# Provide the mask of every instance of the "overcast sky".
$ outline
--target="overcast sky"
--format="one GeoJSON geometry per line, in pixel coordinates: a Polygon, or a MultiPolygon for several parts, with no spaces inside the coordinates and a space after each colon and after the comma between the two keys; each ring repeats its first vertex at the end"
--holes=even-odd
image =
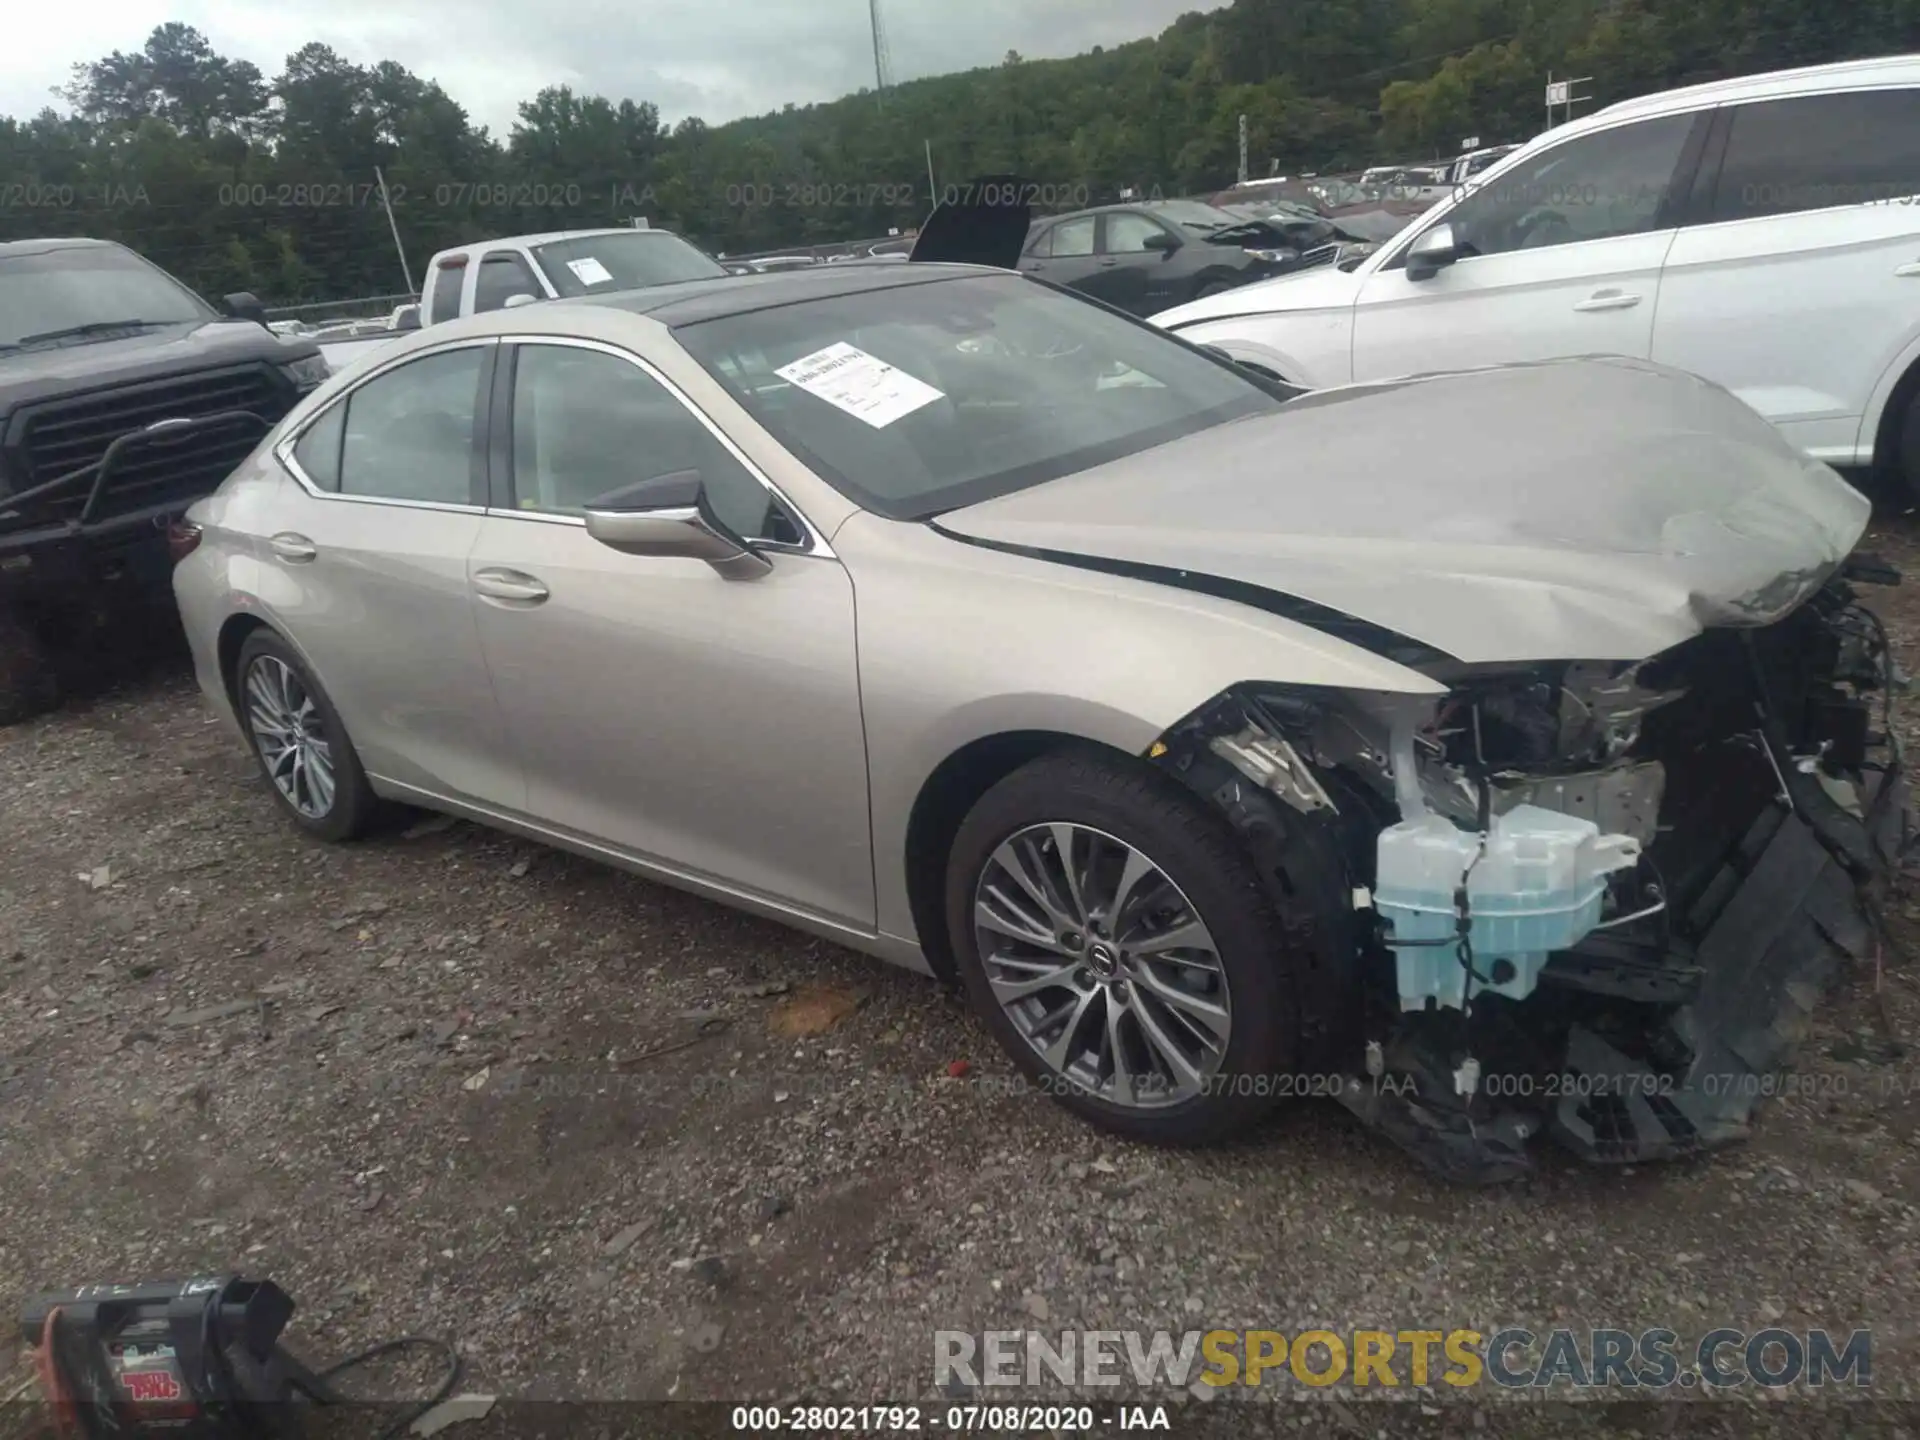
{"type": "MultiPolygon", "coordinates": [[[[333,0],[315,7],[277,0],[87,0],[70,5],[15,0],[0,50],[0,114],[25,117],[54,102],[49,91],[67,81],[73,63],[138,48],[155,25],[174,19],[196,27],[221,54],[252,61],[271,79],[292,50],[317,39],[359,64],[391,59],[442,85],[480,123],[504,136],[518,103],[548,84],[569,84],[579,91],[654,102],[669,122],[694,114],[714,122],[839,96],[873,82],[868,0],[566,0],[540,5],[521,0],[333,0]]],[[[1222,0],[883,0],[884,21],[896,80],[996,63],[1011,48],[1030,58],[1062,56],[1157,33],[1184,11],[1212,8],[1222,0]]]]}

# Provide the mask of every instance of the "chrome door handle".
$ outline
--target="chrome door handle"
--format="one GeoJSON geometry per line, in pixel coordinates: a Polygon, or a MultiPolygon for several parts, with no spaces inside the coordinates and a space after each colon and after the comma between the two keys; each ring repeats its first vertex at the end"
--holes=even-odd
{"type": "Polygon", "coordinates": [[[305,563],[314,560],[317,555],[317,548],[307,537],[291,532],[282,532],[271,537],[268,544],[277,556],[292,563],[305,563]]]}
{"type": "Polygon", "coordinates": [[[548,599],[550,592],[543,582],[525,573],[505,568],[489,567],[474,572],[471,583],[476,592],[487,598],[524,604],[536,604],[548,599]]]}
{"type": "Polygon", "coordinates": [[[1920,261],[1899,266],[1894,273],[1899,278],[1920,278],[1920,261]]]}
{"type": "Polygon", "coordinates": [[[1642,295],[1616,290],[1600,290],[1585,300],[1577,303],[1573,308],[1579,312],[1588,313],[1632,308],[1641,303],[1642,295]]]}

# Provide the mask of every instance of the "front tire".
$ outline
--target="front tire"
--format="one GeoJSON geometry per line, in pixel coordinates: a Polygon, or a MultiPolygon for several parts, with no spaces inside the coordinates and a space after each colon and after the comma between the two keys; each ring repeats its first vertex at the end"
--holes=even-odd
{"type": "Polygon", "coordinates": [[[306,833],[331,842],[349,841],[368,832],[381,809],[340,718],[322,688],[290,646],[270,630],[256,630],[242,645],[235,667],[235,691],[240,721],[281,811],[306,833]]]}
{"type": "Polygon", "coordinates": [[[1272,1105],[1296,1056],[1298,1022],[1277,918],[1252,866],[1226,824],[1174,782],[1118,757],[1070,750],[1042,757],[993,786],[963,822],[950,853],[946,897],[951,943],[972,1003],[1024,1075],[1075,1113],[1126,1137],[1162,1144],[1202,1144],[1235,1133],[1272,1105]]]}
{"type": "Polygon", "coordinates": [[[57,708],[61,698],[61,685],[45,643],[35,629],[19,614],[0,602],[0,726],[15,725],[57,708]]]}

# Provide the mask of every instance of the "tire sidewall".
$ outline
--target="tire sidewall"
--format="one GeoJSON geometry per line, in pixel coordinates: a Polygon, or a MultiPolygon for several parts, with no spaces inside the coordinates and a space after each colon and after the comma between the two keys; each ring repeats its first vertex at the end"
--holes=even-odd
{"type": "Polygon", "coordinates": [[[328,694],[299,655],[275,633],[262,629],[246,637],[235,662],[235,691],[241,728],[268,790],[282,814],[307,833],[326,841],[348,840],[361,832],[370,820],[376,802],[345,727],[328,694]],[[247,717],[246,679],[255,660],[271,657],[286,665],[298,677],[320,713],[334,760],[336,785],[334,803],[326,815],[316,818],[303,815],[287,800],[273,780],[247,717]]]}
{"type": "Polygon", "coordinates": [[[968,998],[1026,1079],[1076,1112],[1110,1129],[1162,1143],[1202,1143],[1237,1129],[1272,1103],[1298,1052],[1298,1015],[1281,949],[1281,932],[1256,875],[1229,828],[1178,783],[1140,767],[1137,774],[1103,757],[1055,756],[1031,764],[991,788],[961,825],[949,855],[946,902],[950,941],[968,998]],[[994,850],[1019,830],[1048,820],[1071,822],[1101,831],[1138,849],[1180,888],[1211,932],[1226,972],[1233,1019],[1226,1053],[1211,1090],[1176,1105],[1150,1109],[1122,1107],[1090,1093],[1051,1069],[1020,1033],[991,992],[972,928],[974,894],[983,869],[994,850]]]}

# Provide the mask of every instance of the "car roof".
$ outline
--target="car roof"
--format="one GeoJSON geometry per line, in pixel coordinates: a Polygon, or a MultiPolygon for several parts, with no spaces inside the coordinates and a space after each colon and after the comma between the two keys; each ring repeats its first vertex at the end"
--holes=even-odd
{"type": "Polygon", "coordinates": [[[582,305],[619,309],[648,317],[668,327],[678,327],[818,299],[893,289],[971,276],[1011,276],[1011,272],[991,267],[927,262],[909,264],[813,266],[797,269],[680,282],[628,291],[568,298],[510,312],[519,320],[559,317],[557,328],[564,329],[564,306],[582,305]]]}
{"type": "Polygon", "coordinates": [[[1709,82],[1620,101],[1583,118],[1585,124],[1692,110],[1709,106],[1827,90],[1844,90],[1895,84],[1920,84],[1920,54],[1908,54],[1790,69],[1709,82]]]}

